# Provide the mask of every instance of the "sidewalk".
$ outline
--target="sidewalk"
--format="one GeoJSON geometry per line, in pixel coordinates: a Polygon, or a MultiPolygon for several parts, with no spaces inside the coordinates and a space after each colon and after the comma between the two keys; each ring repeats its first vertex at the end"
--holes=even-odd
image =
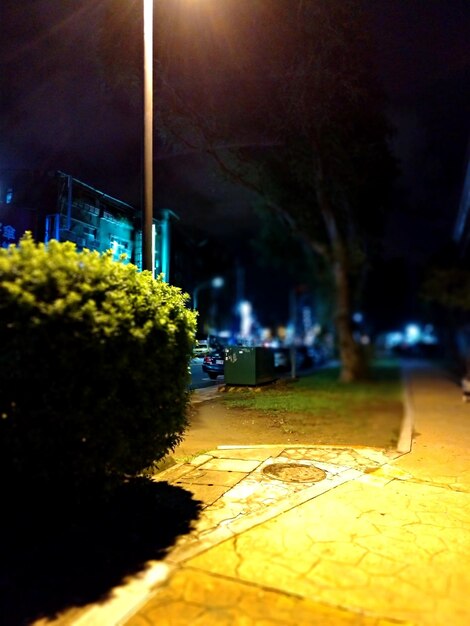
{"type": "Polygon", "coordinates": [[[122,624],[128,626],[211,626],[332,625],[390,626],[394,624],[437,626],[458,626],[470,623],[470,569],[466,562],[470,551],[470,406],[462,403],[459,389],[444,373],[425,363],[404,363],[407,411],[397,452],[367,448],[259,446],[255,448],[221,448],[160,473],[157,478],[190,490],[205,507],[191,534],[181,537],[164,560],[150,563],[147,571],[115,591],[112,600],[83,612],[73,623],[77,626],[122,624]],[[414,426],[412,449],[409,454],[413,420],[414,426]]]}

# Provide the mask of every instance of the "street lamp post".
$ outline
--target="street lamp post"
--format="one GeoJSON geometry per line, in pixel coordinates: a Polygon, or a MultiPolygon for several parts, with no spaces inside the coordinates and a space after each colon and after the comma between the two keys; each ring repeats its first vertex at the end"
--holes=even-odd
{"type": "Polygon", "coordinates": [[[144,62],[144,96],[143,100],[144,112],[144,184],[142,226],[142,270],[150,270],[154,276],[153,243],[152,239],[153,231],[153,0],[143,0],[144,62]]]}

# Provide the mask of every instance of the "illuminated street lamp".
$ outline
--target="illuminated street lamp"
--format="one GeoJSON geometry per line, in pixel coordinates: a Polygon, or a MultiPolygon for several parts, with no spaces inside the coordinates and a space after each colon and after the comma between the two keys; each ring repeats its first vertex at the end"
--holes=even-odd
{"type": "Polygon", "coordinates": [[[153,0],[143,0],[143,25],[144,47],[144,183],[142,229],[142,270],[150,270],[153,276],[155,271],[153,249],[153,122],[153,0]]]}
{"type": "Polygon", "coordinates": [[[224,284],[224,279],[218,276],[213,278],[209,281],[207,281],[196,286],[193,292],[193,308],[197,310],[198,302],[198,294],[201,289],[209,287],[217,288],[221,288],[224,284]]]}

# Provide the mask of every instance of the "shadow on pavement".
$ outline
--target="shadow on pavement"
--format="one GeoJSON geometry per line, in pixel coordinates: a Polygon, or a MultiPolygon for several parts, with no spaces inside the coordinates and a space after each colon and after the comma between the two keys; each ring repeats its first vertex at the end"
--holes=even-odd
{"type": "Polygon", "coordinates": [[[107,499],[96,497],[90,499],[78,509],[66,508],[61,502],[50,508],[37,498],[3,509],[0,524],[1,542],[0,565],[0,623],[12,626],[26,625],[40,618],[52,618],[62,611],[106,599],[114,586],[121,584],[126,577],[144,570],[146,561],[162,558],[178,537],[189,532],[193,521],[198,518],[202,504],[193,499],[189,492],[164,482],[156,483],[144,478],[131,481],[120,487],[107,499]]]}

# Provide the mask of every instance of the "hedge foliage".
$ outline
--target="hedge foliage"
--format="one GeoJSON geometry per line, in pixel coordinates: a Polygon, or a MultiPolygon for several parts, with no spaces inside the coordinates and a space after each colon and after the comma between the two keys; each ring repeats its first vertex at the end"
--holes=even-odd
{"type": "Polygon", "coordinates": [[[187,295],[129,264],[113,261],[110,253],[101,254],[85,250],[79,252],[72,242],[37,244],[28,233],[19,244],[0,250],[0,465],[3,478],[29,477],[33,480],[52,482],[65,480],[71,485],[114,476],[135,475],[161,458],[181,441],[185,429],[188,397],[189,362],[195,335],[195,314],[186,307],[187,295]]]}

